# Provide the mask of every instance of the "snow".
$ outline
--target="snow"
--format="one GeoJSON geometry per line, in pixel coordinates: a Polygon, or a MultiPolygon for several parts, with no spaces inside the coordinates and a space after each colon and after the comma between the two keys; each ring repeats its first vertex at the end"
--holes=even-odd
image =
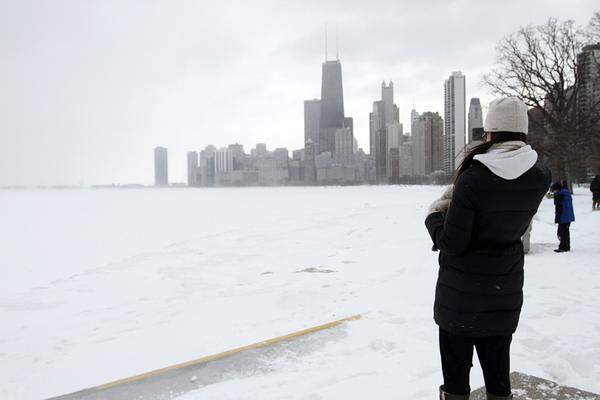
{"type": "MultiPolygon", "coordinates": [[[[437,328],[432,319],[432,304],[438,263],[422,221],[430,202],[441,194],[441,187],[366,186],[358,187],[16,191],[0,191],[0,273],[0,399],[37,399],[58,395],[274,337],[360,313],[364,318],[343,325],[344,334],[311,352],[290,355],[262,373],[235,378],[188,393],[180,399],[344,399],[365,397],[435,399],[441,379],[437,341],[437,328]]],[[[600,393],[600,249],[598,245],[600,212],[591,212],[591,194],[582,188],[574,197],[577,220],[572,226],[572,253],[555,254],[556,241],[551,200],[545,200],[536,218],[532,234],[532,252],[526,259],[525,306],[512,348],[512,369],[600,393]]],[[[475,359],[471,387],[480,387],[484,381],[475,359]]]]}

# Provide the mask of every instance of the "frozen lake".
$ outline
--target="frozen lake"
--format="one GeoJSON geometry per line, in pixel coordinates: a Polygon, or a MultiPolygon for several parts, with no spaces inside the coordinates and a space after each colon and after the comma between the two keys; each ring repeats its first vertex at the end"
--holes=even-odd
{"type": "MultiPolygon", "coordinates": [[[[428,204],[442,191],[439,187],[366,186],[354,187],[15,191],[0,191],[0,270],[4,279],[0,280],[0,399],[36,399],[57,395],[265,339],[361,312],[365,318],[347,325],[344,337],[313,354],[293,355],[270,372],[208,386],[184,397],[188,399],[296,399],[332,399],[370,397],[376,387],[380,398],[435,398],[441,377],[437,344],[437,329],[431,317],[437,261],[423,223],[428,204]],[[309,268],[326,272],[296,272],[309,268]]],[[[591,213],[591,193],[581,190],[575,198],[577,219],[572,229],[573,253],[557,255],[552,252],[556,243],[551,200],[545,200],[534,225],[532,254],[526,260],[526,304],[513,346],[513,369],[600,393],[600,274],[599,261],[600,212],[591,213]]],[[[473,388],[483,383],[479,370],[472,374],[473,388]]]]}

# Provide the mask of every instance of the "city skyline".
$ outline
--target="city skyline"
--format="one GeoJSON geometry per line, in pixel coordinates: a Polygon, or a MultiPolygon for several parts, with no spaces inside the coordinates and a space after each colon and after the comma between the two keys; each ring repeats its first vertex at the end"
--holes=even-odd
{"type": "Polygon", "coordinates": [[[440,84],[449,72],[460,69],[467,77],[467,97],[479,97],[484,108],[490,99],[479,85],[479,77],[493,65],[494,46],[501,37],[526,24],[542,22],[552,15],[586,24],[596,4],[583,0],[567,7],[560,2],[532,2],[524,5],[516,1],[501,5],[427,3],[418,6],[384,2],[376,9],[359,1],[341,16],[338,4],[314,2],[284,7],[266,2],[251,6],[243,5],[235,12],[221,4],[208,11],[189,2],[176,7],[160,1],[151,7],[135,7],[132,3],[92,5],[68,1],[49,7],[26,1],[0,5],[4,64],[0,65],[0,83],[5,89],[0,96],[0,133],[6,156],[0,160],[0,185],[30,185],[128,183],[153,183],[151,150],[158,145],[169,149],[169,173],[172,182],[186,181],[186,152],[212,142],[220,146],[239,141],[248,148],[265,141],[271,148],[286,147],[291,150],[303,147],[302,100],[319,97],[320,64],[323,60],[324,25],[338,26],[340,58],[344,60],[344,115],[353,117],[354,134],[360,148],[369,148],[368,113],[382,79],[394,81],[401,122],[408,132],[411,109],[443,113],[440,84]],[[507,16],[502,22],[488,24],[485,17],[491,15],[507,16]]]}

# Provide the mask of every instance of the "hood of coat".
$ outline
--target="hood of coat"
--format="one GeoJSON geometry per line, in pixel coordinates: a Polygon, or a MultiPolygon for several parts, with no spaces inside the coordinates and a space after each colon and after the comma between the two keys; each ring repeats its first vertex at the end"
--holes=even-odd
{"type": "Polygon", "coordinates": [[[504,179],[509,180],[516,179],[533,167],[537,161],[538,157],[537,152],[523,142],[517,141],[511,141],[497,144],[493,146],[485,153],[474,156],[474,159],[482,163],[496,175],[504,179]]]}

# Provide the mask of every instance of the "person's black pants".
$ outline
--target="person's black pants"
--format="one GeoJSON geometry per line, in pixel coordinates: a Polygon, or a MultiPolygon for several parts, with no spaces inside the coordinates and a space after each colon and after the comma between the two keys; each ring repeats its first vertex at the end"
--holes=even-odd
{"type": "Polygon", "coordinates": [[[570,250],[570,223],[559,223],[558,228],[557,234],[560,241],[559,248],[561,250],[570,250]]]}
{"type": "Polygon", "coordinates": [[[510,371],[510,357],[509,353],[512,336],[466,337],[454,335],[440,328],[439,333],[439,340],[444,384],[441,389],[450,394],[464,395],[470,394],[469,373],[472,366],[473,348],[475,346],[483,372],[487,392],[497,396],[510,396],[511,388],[509,375],[510,371]]]}

